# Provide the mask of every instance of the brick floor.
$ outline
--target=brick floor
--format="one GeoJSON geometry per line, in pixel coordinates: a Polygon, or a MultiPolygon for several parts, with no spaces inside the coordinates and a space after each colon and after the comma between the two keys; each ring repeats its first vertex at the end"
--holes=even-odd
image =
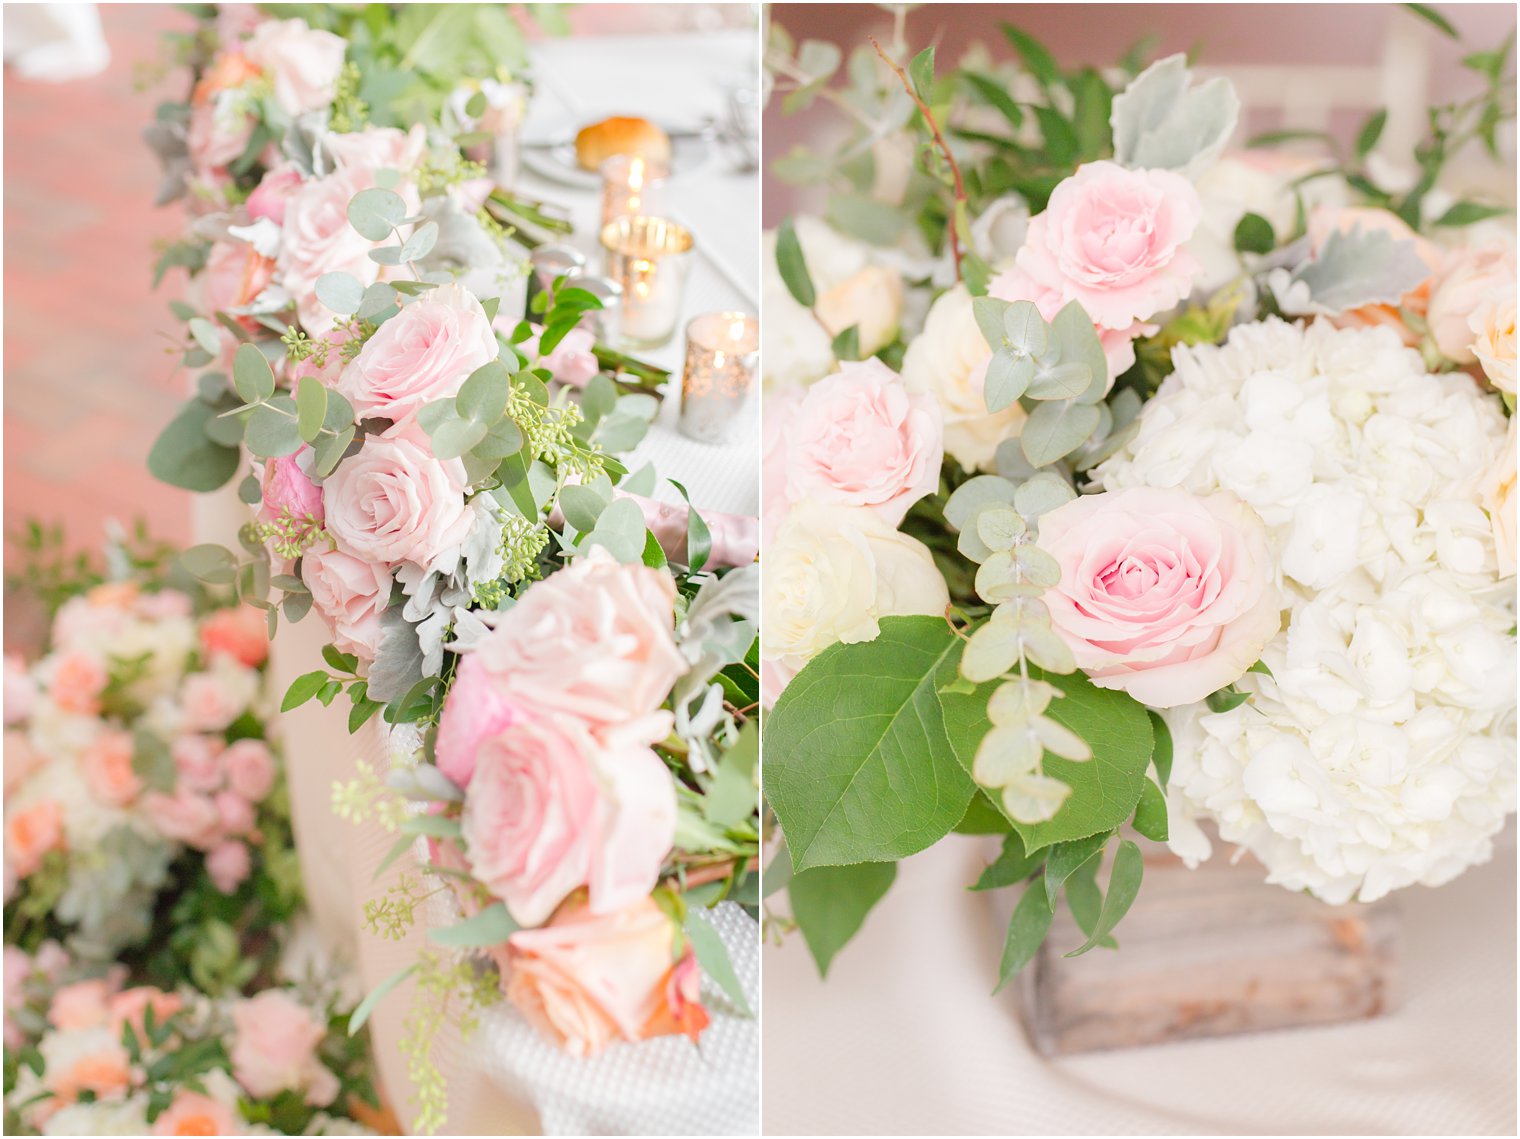
{"type": "Polygon", "coordinates": [[[157,185],[156,160],[140,138],[157,102],[184,80],[178,74],[143,85],[144,71],[158,60],[158,34],[188,25],[188,18],[168,5],[100,6],[113,60],[106,73],[61,85],[22,81],[8,71],[4,78],[4,526],[8,539],[29,517],[63,525],[72,548],[99,547],[106,519],[145,520],[155,535],[181,543],[189,537],[189,496],[152,480],[144,462],[153,438],[170,416],[185,382],[165,349],[164,333],[175,325],[166,305],[181,281],[172,275],[156,293],[150,289],[155,244],[175,235],[180,217],[176,208],[155,209],[151,204],[157,185]]]}

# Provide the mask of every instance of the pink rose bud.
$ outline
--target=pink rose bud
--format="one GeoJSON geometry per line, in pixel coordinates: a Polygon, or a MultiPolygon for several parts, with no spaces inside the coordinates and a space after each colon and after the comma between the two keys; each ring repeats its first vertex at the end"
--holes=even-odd
{"type": "Polygon", "coordinates": [[[205,864],[213,883],[220,892],[227,895],[232,895],[251,873],[251,860],[248,845],[238,841],[227,841],[216,846],[206,855],[205,864]]]}
{"type": "Polygon", "coordinates": [[[230,744],[220,759],[230,789],[246,800],[257,803],[267,797],[274,785],[276,773],[275,760],[268,746],[262,740],[244,739],[230,744]]]}

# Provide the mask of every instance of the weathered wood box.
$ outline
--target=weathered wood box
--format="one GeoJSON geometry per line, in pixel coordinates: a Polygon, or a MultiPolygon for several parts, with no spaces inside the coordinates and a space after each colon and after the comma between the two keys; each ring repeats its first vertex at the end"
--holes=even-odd
{"type": "Polygon", "coordinates": [[[1394,1004],[1399,922],[1395,901],[1335,906],[1265,883],[1265,870],[1247,857],[1232,865],[1222,851],[1195,870],[1188,870],[1174,855],[1153,849],[1148,854],[1140,896],[1115,932],[1120,949],[1096,949],[1076,959],[1062,956],[1086,940],[1063,903],[1044,946],[1024,972],[1019,993],[1031,1038],[1042,1054],[1058,1055],[1232,1034],[1351,1021],[1379,1016],[1394,1004]]]}

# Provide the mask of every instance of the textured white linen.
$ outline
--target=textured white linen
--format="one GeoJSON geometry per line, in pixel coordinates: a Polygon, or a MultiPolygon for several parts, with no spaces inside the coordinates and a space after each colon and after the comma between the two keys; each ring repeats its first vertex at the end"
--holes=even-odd
{"type": "Polygon", "coordinates": [[[1399,893],[1403,916],[1403,997],[1395,1012],[1372,1021],[1045,1060],[1032,1050],[1021,1028],[1015,994],[990,998],[1003,936],[991,903],[966,889],[986,862],[978,840],[954,838],[904,863],[890,893],[821,983],[799,938],[766,950],[763,1127],[766,1134],[1050,1134],[1129,1135],[1232,1134],[1516,1134],[1516,879],[1513,823],[1492,862],[1437,890],[1414,888],[1399,893]]]}

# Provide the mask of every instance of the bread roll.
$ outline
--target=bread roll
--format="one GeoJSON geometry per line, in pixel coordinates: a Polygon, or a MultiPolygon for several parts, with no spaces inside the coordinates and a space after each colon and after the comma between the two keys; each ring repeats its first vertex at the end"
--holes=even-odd
{"type": "Polygon", "coordinates": [[[612,117],[584,127],[576,136],[576,153],[578,165],[589,171],[596,171],[607,158],[617,155],[641,157],[651,162],[668,166],[671,155],[671,140],[661,128],[643,118],[625,117],[612,117]]]}

